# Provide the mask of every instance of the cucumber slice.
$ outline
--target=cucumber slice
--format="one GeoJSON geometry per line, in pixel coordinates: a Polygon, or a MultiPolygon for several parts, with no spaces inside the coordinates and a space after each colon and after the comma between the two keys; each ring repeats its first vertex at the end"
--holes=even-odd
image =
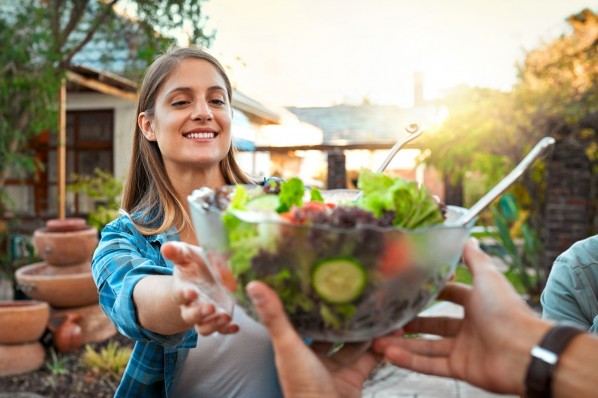
{"type": "Polygon", "coordinates": [[[365,288],[367,280],[367,275],[366,271],[359,261],[351,257],[335,257],[322,260],[316,263],[312,270],[312,285],[317,294],[326,301],[333,304],[343,304],[348,303],[358,298],[365,288]]]}
{"type": "Polygon", "coordinates": [[[278,195],[272,194],[264,194],[266,195],[261,195],[254,198],[250,200],[247,204],[247,208],[251,210],[266,211],[276,211],[280,204],[278,195]]]}

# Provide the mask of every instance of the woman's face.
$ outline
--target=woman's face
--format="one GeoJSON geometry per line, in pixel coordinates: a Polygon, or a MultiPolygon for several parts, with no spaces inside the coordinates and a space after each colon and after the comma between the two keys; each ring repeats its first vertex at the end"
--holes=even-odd
{"type": "Polygon", "coordinates": [[[151,141],[157,141],[167,170],[180,172],[189,171],[199,168],[206,169],[217,167],[226,156],[231,144],[231,124],[232,114],[224,80],[215,67],[207,61],[196,59],[185,59],[165,81],[158,92],[153,117],[143,113],[139,115],[138,122],[146,138],[151,141]]]}

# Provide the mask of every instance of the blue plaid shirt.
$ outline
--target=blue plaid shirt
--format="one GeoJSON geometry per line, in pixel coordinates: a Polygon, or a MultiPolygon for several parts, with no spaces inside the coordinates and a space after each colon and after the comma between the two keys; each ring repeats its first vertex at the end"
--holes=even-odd
{"type": "Polygon", "coordinates": [[[178,368],[182,366],[189,349],[196,346],[197,334],[193,328],[186,332],[175,335],[161,335],[142,328],[138,321],[136,310],[132,297],[135,284],[148,275],[173,275],[173,264],[161,256],[160,251],[161,245],[169,240],[180,240],[174,229],[164,233],[152,236],[144,236],[136,228],[128,216],[122,216],[109,224],[103,229],[100,242],[93,256],[92,265],[93,277],[98,288],[100,306],[116,326],[120,333],[136,341],[132,355],[114,397],[167,397],[178,368]]]}

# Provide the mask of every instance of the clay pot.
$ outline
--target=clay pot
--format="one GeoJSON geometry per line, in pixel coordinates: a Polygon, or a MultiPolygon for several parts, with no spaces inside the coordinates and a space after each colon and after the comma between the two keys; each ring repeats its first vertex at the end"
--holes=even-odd
{"type": "Polygon", "coordinates": [[[37,370],[45,362],[45,350],[40,342],[32,342],[31,343],[8,345],[0,344],[0,376],[5,376],[14,375],[31,372],[37,370]]]}
{"type": "Polygon", "coordinates": [[[52,272],[52,268],[45,262],[39,262],[19,268],[15,273],[15,277],[21,289],[30,297],[39,300],[48,302],[52,307],[65,308],[82,306],[97,303],[99,299],[96,286],[93,280],[89,263],[85,267],[87,271],[82,271],[83,266],[79,265],[75,267],[62,269],[62,273],[58,274],[52,272]],[[66,270],[70,272],[63,272],[66,270]]]}
{"type": "Polygon", "coordinates": [[[76,231],[88,228],[89,227],[86,223],[86,220],[82,218],[67,218],[63,219],[51,219],[46,222],[46,226],[47,232],[63,232],[76,231]]]}
{"type": "Polygon", "coordinates": [[[39,340],[46,328],[50,315],[50,309],[48,303],[40,301],[28,300],[20,301],[6,301],[0,302],[0,344],[15,344],[35,342],[39,340]]]}
{"type": "Polygon", "coordinates": [[[84,224],[81,226],[81,221],[76,221],[69,226],[66,218],[65,223],[56,225],[51,223],[51,227],[38,228],[34,231],[33,240],[37,253],[47,262],[53,266],[67,266],[84,262],[90,260],[98,243],[98,234],[96,228],[84,224]]]}
{"type": "Polygon", "coordinates": [[[113,336],[117,333],[115,326],[102,310],[99,304],[94,304],[76,308],[62,309],[64,310],[53,309],[51,315],[50,324],[54,323],[54,319],[62,319],[69,314],[79,316],[77,323],[81,328],[82,344],[102,342],[113,336]]]}
{"type": "Polygon", "coordinates": [[[72,352],[77,350],[83,345],[82,328],[78,323],[81,319],[81,315],[74,313],[68,312],[61,316],[53,316],[51,321],[48,327],[52,333],[52,344],[58,352],[65,353],[72,352]]]}

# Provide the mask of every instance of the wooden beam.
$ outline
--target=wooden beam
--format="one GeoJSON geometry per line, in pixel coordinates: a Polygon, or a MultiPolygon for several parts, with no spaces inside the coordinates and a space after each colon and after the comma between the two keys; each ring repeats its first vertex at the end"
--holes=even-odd
{"type": "Polygon", "coordinates": [[[90,79],[83,76],[72,71],[67,71],[67,76],[68,80],[72,82],[102,93],[118,97],[126,100],[133,101],[137,101],[137,94],[125,91],[106,84],[94,79],[90,79]]]}
{"type": "MultiPolygon", "coordinates": [[[[291,151],[299,151],[297,150],[305,151],[312,150],[323,151],[346,150],[388,150],[392,148],[396,142],[394,141],[387,142],[370,142],[334,144],[299,145],[291,146],[255,146],[255,152],[285,153],[291,151]]],[[[404,148],[421,149],[421,147],[411,144],[407,144],[404,148]]]]}
{"type": "Polygon", "coordinates": [[[64,219],[66,215],[66,79],[62,79],[61,86],[59,92],[59,112],[57,146],[57,164],[58,176],[57,180],[58,186],[58,219],[64,219]]]}

